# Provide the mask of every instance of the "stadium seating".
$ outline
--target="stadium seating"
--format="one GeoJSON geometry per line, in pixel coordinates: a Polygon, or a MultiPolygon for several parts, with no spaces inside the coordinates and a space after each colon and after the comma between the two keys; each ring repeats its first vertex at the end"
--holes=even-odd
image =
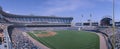
{"type": "MultiPolygon", "coordinates": [[[[120,29],[118,28],[116,28],[115,31],[115,40],[114,38],[115,42],[115,47],[116,49],[120,49],[120,29]]],[[[103,28],[99,29],[100,31],[108,35],[108,37],[112,43],[112,40],[113,36],[112,38],[113,33],[113,29],[110,27],[108,28],[103,28]]]]}
{"type": "Polygon", "coordinates": [[[30,40],[30,39],[23,35],[21,31],[18,31],[20,30],[15,28],[13,31],[12,37],[13,47],[13,48],[18,49],[41,49],[40,46],[35,45],[33,42],[33,41],[30,40]]]}

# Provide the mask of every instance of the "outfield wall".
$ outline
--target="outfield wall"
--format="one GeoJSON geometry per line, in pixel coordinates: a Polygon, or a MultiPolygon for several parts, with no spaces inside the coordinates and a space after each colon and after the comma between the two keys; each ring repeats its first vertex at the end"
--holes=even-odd
{"type": "Polygon", "coordinates": [[[26,30],[78,30],[78,27],[25,27],[26,30]]]}

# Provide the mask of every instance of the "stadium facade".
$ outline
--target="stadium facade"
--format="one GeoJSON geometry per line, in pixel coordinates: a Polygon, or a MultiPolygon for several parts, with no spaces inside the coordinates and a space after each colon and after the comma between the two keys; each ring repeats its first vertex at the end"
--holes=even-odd
{"type": "MultiPolygon", "coordinates": [[[[75,26],[112,26],[112,19],[108,17],[104,17],[106,18],[103,18],[99,21],[101,22],[88,22],[76,23],[75,26]]],[[[119,22],[115,22],[115,26],[118,27],[120,27],[120,22],[118,21],[119,22]]]]}
{"type": "Polygon", "coordinates": [[[71,22],[73,19],[73,17],[63,17],[49,16],[41,16],[27,15],[20,15],[10,14],[3,11],[1,7],[0,8],[0,19],[1,21],[0,22],[3,23],[17,24],[21,24],[28,25],[28,26],[33,25],[34,26],[35,25],[39,26],[43,27],[41,26],[48,27],[52,27],[50,26],[55,27],[70,27],[71,26],[71,22]]]}

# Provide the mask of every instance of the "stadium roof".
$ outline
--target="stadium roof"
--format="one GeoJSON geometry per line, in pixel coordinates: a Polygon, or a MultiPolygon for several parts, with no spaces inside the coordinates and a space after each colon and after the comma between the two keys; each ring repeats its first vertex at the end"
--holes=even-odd
{"type": "Polygon", "coordinates": [[[2,10],[2,7],[0,7],[0,14],[1,14],[6,17],[37,17],[46,18],[50,17],[48,18],[69,18],[73,19],[73,17],[63,17],[51,16],[41,16],[29,15],[19,15],[7,13],[2,10]]]}

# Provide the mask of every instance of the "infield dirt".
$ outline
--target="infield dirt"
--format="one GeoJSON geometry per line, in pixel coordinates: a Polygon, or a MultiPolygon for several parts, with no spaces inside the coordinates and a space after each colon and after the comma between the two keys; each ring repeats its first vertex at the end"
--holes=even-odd
{"type": "Polygon", "coordinates": [[[39,37],[47,37],[56,35],[56,32],[48,31],[47,33],[43,34],[39,33],[41,34],[35,34],[39,37]]]}

